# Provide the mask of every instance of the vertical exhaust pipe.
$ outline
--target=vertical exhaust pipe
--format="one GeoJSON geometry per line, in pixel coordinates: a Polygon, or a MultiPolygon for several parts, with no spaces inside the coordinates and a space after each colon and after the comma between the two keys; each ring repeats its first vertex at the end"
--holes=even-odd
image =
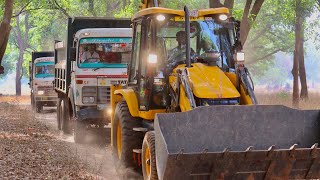
{"type": "Polygon", "coordinates": [[[185,16],[185,24],[186,40],[186,65],[187,67],[191,67],[190,50],[190,18],[189,11],[187,7],[188,6],[184,6],[185,16]]]}

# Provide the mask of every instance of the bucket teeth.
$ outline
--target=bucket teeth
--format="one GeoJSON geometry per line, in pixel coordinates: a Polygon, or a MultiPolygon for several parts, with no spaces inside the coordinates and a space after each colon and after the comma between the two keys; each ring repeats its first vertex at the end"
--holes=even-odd
{"type": "Polygon", "coordinates": [[[311,153],[310,153],[312,157],[317,157],[317,153],[318,143],[315,143],[311,148],[311,153]]]}
{"type": "Polygon", "coordinates": [[[315,149],[318,148],[318,143],[315,143],[311,148],[311,149],[315,149]]]}
{"type": "Polygon", "coordinates": [[[247,152],[253,150],[253,146],[249,146],[245,151],[247,152]]]}
{"type": "Polygon", "coordinates": [[[274,150],[275,150],[275,145],[273,145],[269,147],[268,150],[267,157],[269,158],[274,150]]]}

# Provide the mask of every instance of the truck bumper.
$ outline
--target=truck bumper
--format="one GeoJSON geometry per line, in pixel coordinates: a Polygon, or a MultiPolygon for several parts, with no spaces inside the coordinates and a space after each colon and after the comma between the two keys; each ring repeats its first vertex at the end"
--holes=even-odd
{"type": "Polygon", "coordinates": [[[107,114],[106,110],[99,110],[95,107],[88,107],[83,109],[82,109],[77,112],[77,120],[80,121],[86,122],[92,124],[107,124],[109,123],[111,119],[110,115],[107,114]]]}
{"type": "Polygon", "coordinates": [[[57,100],[59,98],[50,96],[49,97],[47,96],[38,96],[36,97],[35,98],[36,103],[39,103],[43,106],[56,106],[57,100]]]}

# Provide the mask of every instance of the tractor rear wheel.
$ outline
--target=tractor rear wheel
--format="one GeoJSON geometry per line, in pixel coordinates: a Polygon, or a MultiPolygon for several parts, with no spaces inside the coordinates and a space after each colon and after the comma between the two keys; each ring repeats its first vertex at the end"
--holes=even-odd
{"type": "Polygon", "coordinates": [[[114,118],[114,121],[112,125],[113,155],[115,163],[122,168],[135,168],[138,166],[134,162],[133,153],[133,149],[140,149],[142,144],[143,139],[143,133],[134,131],[133,128],[137,127],[141,127],[141,119],[139,118],[132,117],[130,113],[126,102],[119,102],[116,107],[114,118]]]}
{"type": "Polygon", "coordinates": [[[141,157],[142,163],[142,169],[144,180],[158,180],[158,178],[156,166],[156,162],[155,145],[155,136],[154,131],[150,131],[145,134],[145,135],[142,146],[142,153],[141,157]]]}

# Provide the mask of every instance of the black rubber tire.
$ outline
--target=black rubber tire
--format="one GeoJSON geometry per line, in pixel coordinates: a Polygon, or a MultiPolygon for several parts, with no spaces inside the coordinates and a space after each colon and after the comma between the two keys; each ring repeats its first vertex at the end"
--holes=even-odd
{"type": "Polygon", "coordinates": [[[74,139],[75,143],[83,144],[85,143],[85,139],[87,134],[87,129],[88,131],[86,124],[82,122],[78,121],[75,121],[74,134],[74,139]]]}
{"type": "Polygon", "coordinates": [[[131,168],[136,169],[138,166],[138,164],[134,163],[133,154],[133,149],[141,149],[143,138],[143,134],[140,132],[133,131],[133,128],[137,127],[141,127],[141,123],[142,123],[141,119],[139,118],[132,117],[130,113],[127,105],[126,102],[122,101],[117,104],[114,117],[114,122],[112,125],[112,132],[113,144],[112,148],[113,152],[113,157],[117,168],[131,168]],[[117,146],[117,130],[118,124],[120,121],[121,135],[121,153],[120,158],[119,158],[117,146]]]}
{"type": "Polygon", "coordinates": [[[36,111],[37,113],[41,113],[41,112],[43,109],[43,107],[40,102],[36,102],[35,105],[36,103],[35,107],[36,105],[36,111]]]}
{"type": "Polygon", "coordinates": [[[154,131],[150,131],[145,134],[142,146],[142,152],[141,156],[142,166],[142,171],[144,180],[158,180],[157,170],[156,166],[156,162],[155,145],[155,136],[154,131]],[[146,167],[147,159],[145,159],[146,148],[149,147],[151,159],[150,157],[148,164],[149,162],[150,164],[150,175],[148,175],[146,171],[146,167]]]}
{"type": "Polygon", "coordinates": [[[37,110],[36,109],[35,106],[36,108],[35,104],[35,100],[32,92],[31,97],[31,106],[33,111],[37,110]]]}
{"type": "Polygon", "coordinates": [[[70,134],[72,133],[71,128],[71,117],[69,109],[68,101],[65,98],[61,104],[62,105],[63,105],[61,109],[62,115],[61,117],[63,117],[62,122],[61,128],[64,134],[70,134]]]}
{"type": "Polygon", "coordinates": [[[58,98],[57,103],[57,126],[58,130],[62,130],[62,126],[60,125],[62,125],[61,120],[62,122],[62,116],[61,107],[62,99],[60,98],[58,98]]]}

